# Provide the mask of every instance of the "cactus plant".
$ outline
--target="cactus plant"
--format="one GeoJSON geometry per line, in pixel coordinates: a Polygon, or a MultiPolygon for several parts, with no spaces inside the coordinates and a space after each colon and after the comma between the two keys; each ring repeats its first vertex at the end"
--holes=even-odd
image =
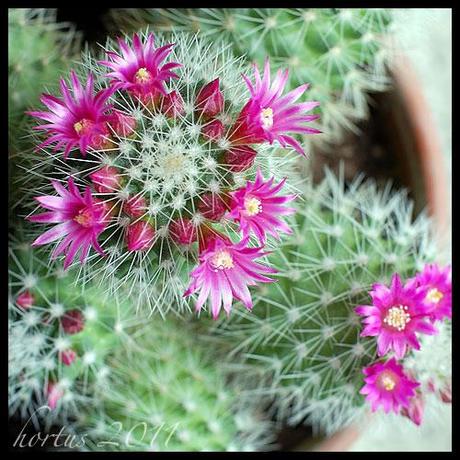
{"type": "Polygon", "coordinates": [[[81,414],[73,430],[81,435],[87,434],[85,450],[94,451],[247,451],[268,449],[271,443],[270,423],[259,412],[255,406],[243,406],[238,402],[238,390],[224,379],[211,350],[204,348],[196,334],[193,323],[189,323],[185,330],[182,323],[171,317],[165,320],[152,320],[147,327],[136,333],[134,350],[121,349],[111,358],[110,365],[112,372],[101,400],[101,406],[81,414]]]}
{"type": "Polygon", "coordinates": [[[313,98],[321,102],[321,129],[325,135],[304,139],[308,142],[333,143],[339,142],[345,130],[357,131],[356,122],[368,115],[367,93],[385,90],[389,83],[385,68],[391,56],[391,49],[388,45],[391,27],[391,14],[388,9],[280,8],[251,8],[139,9],[112,9],[108,22],[128,30],[141,24],[152,24],[167,30],[197,30],[214,44],[224,40],[232,43],[236,55],[246,55],[248,59],[261,64],[267,55],[279,67],[289,67],[291,74],[290,82],[294,87],[306,81],[311,83],[313,98]]]}
{"type": "Polygon", "coordinates": [[[129,346],[131,338],[128,333],[140,321],[129,313],[129,305],[103,296],[100,291],[88,285],[82,290],[75,282],[75,273],[67,272],[58,267],[50,271],[41,254],[31,249],[29,245],[15,241],[9,250],[9,411],[26,420],[30,417],[35,424],[42,422],[48,426],[59,421],[64,424],[88,404],[96,404],[98,388],[103,388],[110,370],[105,361],[107,354],[115,347],[129,346]]]}
{"type": "MultiPolygon", "coordinates": [[[[237,311],[231,319],[222,319],[213,329],[210,339],[232,349],[230,353],[234,362],[228,366],[229,371],[248,377],[247,395],[251,399],[259,397],[269,405],[276,416],[293,424],[308,421],[316,429],[331,433],[358,418],[367,407],[359,391],[363,384],[362,370],[378,359],[375,337],[361,337],[361,320],[354,310],[357,305],[369,303],[369,292],[373,283],[389,283],[394,272],[407,279],[423,268],[424,264],[439,257],[429,220],[424,214],[413,221],[413,205],[404,192],[392,193],[390,186],[380,191],[372,181],[364,182],[360,176],[346,189],[342,180],[328,171],[323,182],[317,186],[308,186],[304,193],[305,202],[297,205],[295,234],[284,242],[281,250],[270,255],[271,263],[279,270],[279,280],[258,290],[253,312],[237,311]]],[[[414,351],[412,360],[418,363],[418,352],[414,351]]]]}
{"type": "Polygon", "coordinates": [[[47,223],[68,222],[35,239],[35,244],[44,244],[59,239],[59,229],[68,228],[69,234],[56,248],[53,257],[66,253],[64,267],[71,264],[81,242],[82,279],[100,278],[111,293],[127,286],[136,294],[137,305],[164,312],[172,306],[179,311],[190,307],[183,297],[188,270],[197,260],[196,245],[201,251],[211,236],[226,234],[227,243],[238,238],[238,226],[223,216],[228,209],[231,193],[245,185],[259,171],[272,182],[287,173],[297,152],[304,153],[300,145],[287,132],[316,132],[303,124],[315,119],[316,115],[305,115],[317,102],[295,103],[306,89],[305,85],[281,97],[287,75],[280,71],[270,85],[270,65],[266,61],[263,76],[255,69],[255,84],[240,74],[245,71],[241,58],[235,58],[226,46],[211,45],[194,35],[180,33],[171,38],[173,45],[164,37],[155,37],[147,32],[116,44],[109,40],[106,47],[106,61],[98,61],[91,55],[86,54],[79,69],[81,79],[73,72],[70,77],[74,95],[86,91],[87,111],[68,126],[61,113],[69,103],[77,114],[78,97],[72,102],[65,80],[60,81],[65,100],[57,105],[53,96],[43,96],[43,101],[52,112],[31,112],[33,116],[53,122],[44,126],[52,135],[39,146],[41,156],[35,156],[34,173],[24,177],[24,194],[41,194],[53,189],[52,195],[37,197],[42,206],[54,212],[30,217],[32,221],[47,223]],[[290,149],[274,154],[275,148],[269,146],[276,141],[290,149]],[[60,200],[67,214],[54,213],[56,200],[60,200]],[[122,67],[136,57],[136,69],[122,67]],[[87,187],[84,199],[78,189],[82,185],[87,187]],[[83,76],[88,77],[85,91],[81,85],[83,76]],[[91,245],[100,254],[88,253],[91,245]],[[244,89],[245,81],[250,90],[250,97],[244,89]],[[93,93],[93,75],[98,94],[93,93]],[[70,213],[78,207],[83,214],[70,213]],[[57,143],[52,150],[48,144],[57,143]]]}

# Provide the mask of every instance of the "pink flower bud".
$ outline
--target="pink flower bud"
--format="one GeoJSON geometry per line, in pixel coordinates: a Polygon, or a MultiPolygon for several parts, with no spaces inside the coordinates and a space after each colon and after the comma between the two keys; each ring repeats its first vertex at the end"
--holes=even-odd
{"type": "Polygon", "coordinates": [[[424,402],[423,397],[419,393],[410,400],[409,407],[401,409],[401,415],[402,415],[410,419],[414,423],[418,426],[421,424],[423,418],[424,408],[424,402]]]}
{"type": "Polygon", "coordinates": [[[257,155],[257,151],[248,146],[240,146],[238,147],[234,147],[224,153],[224,162],[232,172],[240,172],[244,171],[252,166],[257,155]]]}
{"type": "Polygon", "coordinates": [[[121,177],[117,168],[109,166],[103,166],[103,167],[93,172],[89,176],[94,185],[95,190],[99,193],[112,193],[120,188],[121,177]]]}
{"type": "Polygon", "coordinates": [[[123,203],[123,211],[130,216],[136,218],[142,216],[145,212],[147,205],[146,201],[144,197],[139,195],[140,196],[133,196],[123,203]]]}
{"type": "Polygon", "coordinates": [[[188,245],[196,241],[197,237],[196,226],[192,223],[190,219],[186,218],[180,218],[171,223],[169,227],[169,232],[171,239],[175,242],[179,244],[188,245]]]}
{"type": "Polygon", "coordinates": [[[126,237],[128,249],[130,251],[142,251],[147,249],[153,245],[155,235],[155,231],[153,227],[147,222],[143,221],[139,221],[127,227],[126,237]]]}
{"type": "Polygon", "coordinates": [[[136,122],[135,118],[120,111],[115,110],[112,116],[112,120],[110,121],[110,125],[118,136],[127,137],[131,135],[134,131],[136,127],[136,122]]]}
{"type": "Polygon", "coordinates": [[[34,305],[35,300],[34,296],[30,293],[31,292],[27,290],[17,296],[16,302],[19,307],[23,309],[27,309],[34,305]]]}
{"type": "Polygon", "coordinates": [[[206,193],[200,197],[200,201],[198,205],[198,209],[203,216],[208,219],[215,221],[219,221],[228,209],[228,206],[225,200],[222,196],[212,193],[206,193]]]}
{"type": "Polygon", "coordinates": [[[196,107],[198,111],[202,113],[206,117],[213,117],[220,113],[224,106],[224,98],[219,88],[219,79],[217,78],[206,85],[202,87],[196,99],[196,107]]]}
{"type": "Polygon", "coordinates": [[[49,382],[47,386],[46,392],[47,398],[47,403],[51,410],[53,410],[56,408],[58,400],[62,397],[64,393],[55,382],[49,382]]]}
{"type": "Polygon", "coordinates": [[[213,120],[202,127],[202,134],[207,137],[213,140],[216,140],[222,137],[224,133],[225,129],[224,125],[223,124],[220,120],[215,119],[213,120]]]}
{"type": "Polygon", "coordinates": [[[72,364],[76,358],[77,355],[75,351],[71,349],[69,349],[63,351],[59,353],[59,358],[64,365],[68,366],[72,364]]]}
{"type": "Polygon", "coordinates": [[[163,97],[162,102],[162,110],[167,116],[172,117],[176,117],[179,115],[185,115],[184,102],[182,96],[177,91],[173,91],[163,97]]]}
{"type": "Polygon", "coordinates": [[[62,327],[67,334],[75,334],[83,330],[84,326],[84,318],[80,310],[75,309],[68,311],[60,318],[62,327]]]}
{"type": "Polygon", "coordinates": [[[439,395],[443,403],[451,403],[452,401],[452,390],[451,383],[447,381],[439,391],[439,395]]]}

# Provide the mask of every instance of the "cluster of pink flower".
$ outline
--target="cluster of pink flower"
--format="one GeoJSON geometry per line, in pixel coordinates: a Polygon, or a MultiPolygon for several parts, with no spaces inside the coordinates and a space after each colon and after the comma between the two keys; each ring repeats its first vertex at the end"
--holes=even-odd
{"type": "MultiPolygon", "coordinates": [[[[285,206],[295,195],[278,195],[285,181],[276,184],[273,177],[265,181],[259,169],[254,182],[247,181],[246,186],[223,195],[208,193],[199,197],[197,207],[204,221],[197,226],[188,217],[181,217],[169,223],[169,236],[176,244],[189,245],[197,240],[199,248],[199,264],[191,273],[192,281],[184,296],[188,296],[199,290],[198,311],[210,296],[212,315],[217,318],[222,304],[227,314],[235,297],[249,309],[253,306],[248,286],[273,280],[263,275],[274,271],[254,260],[264,255],[263,249],[267,233],[278,238],[280,233],[290,233],[290,229],[280,217],[294,213],[294,209],[285,206]],[[239,224],[242,240],[235,244],[212,227],[212,222],[219,222],[224,217],[239,224]],[[251,233],[255,236],[262,246],[248,247],[251,233]]],[[[112,70],[106,74],[110,87],[95,93],[93,75],[89,75],[84,88],[73,71],[70,77],[73,97],[65,81],[61,80],[62,99],[44,94],[40,100],[50,111],[29,112],[33,116],[48,122],[34,128],[45,131],[50,135],[38,148],[54,144],[54,151],[63,150],[65,160],[76,146],[84,157],[93,150],[115,149],[111,132],[125,137],[135,134],[136,120],[107,102],[117,92],[124,92],[142,103],[148,109],[161,110],[166,117],[174,118],[184,114],[184,101],[178,91],[167,92],[166,82],[179,76],[172,71],[183,66],[176,62],[162,63],[173,49],[173,43],[155,49],[153,34],[149,34],[144,44],[136,33],[130,46],[126,41],[118,40],[121,53],[107,51],[108,59],[99,63],[112,70]]],[[[209,139],[218,140],[227,131],[229,146],[223,153],[223,165],[232,173],[244,171],[253,165],[257,154],[252,145],[277,141],[284,147],[291,147],[305,156],[302,146],[288,133],[318,133],[317,129],[304,125],[319,117],[305,113],[317,106],[317,102],[296,103],[309,85],[304,85],[282,96],[289,72],[278,71],[275,79],[270,82],[270,65],[267,59],[262,77],[254,65],[255,84],[243,75],[251,96],[234,121],[227,127],[216,117],[224,108],[224,96],[219,87],[219,78],[202,86],[195,99],[195,110],[205,122],[200,132],[209,139]]],[[[59,196],[49,195],[35,198],[48,212],[30,217],[33,222],[58,224],[41,235],[33,242],[34,246],[60,241],[52,253],[52,259],[65,254],[64,268],[68,267],[80,250],[80,263],[84,262],[92,246],[101,255],[105,254],[97,239],[107,227],[114,209],[109,209],[107,203],[94,197],[91,187],[98,193],[113,194],[121,188],[122,178],[119,170],[111,166],[104,166],[89,175],[91,183],[82,194],[70,176],[67,188],[54,179],[51,183],[59,196]]],[[[142,196],[131,196],[123,203],[122,210],[133,222],[126,228],[125,239],[128,252],[145,251],[155,245],[156,233],[150,218],[143,218],[147,204],[142,196]]]]}
{"type": "MultiPolygon", "coordinates": [[[[60,317],[59,322],[60,330],[67,335],[73,335],[81,332],[84,328],[84,317],[82,313],[79,309],[72,309],[67,311],[60,317]]],[[[48,404],[51,409],[55,409],[57,402],[63,395],[63,390],[59,388],[56,382],[50,379],[47,383],[45,390],[48,400],[48,404]]],[[[36,305],[36,298],[30,290],[25,290],[16,297],[16,303],[19,308],[26,311],[36,305]]],[[[77,359],[77,352],[71,348],[58,351],[57,356],[60,362],[66,366],[70,366],[77,359]]],[[[50,316],[44,316],[42,322],[45,326],[52,327],[53,318],[50,316]]]]}
{"type": "MultiPolygon", "coordinates": [[[[423,271],[403,284],[398,274],[393,275],[390,287],[380,284],[375,284],[370,294],[373,302],[371,306],[358,306],[355,311],[366,318],[362,321],[366,324],[360,336],[377,336],[377,354],[381,357],[392,351],[395,355],[385,362],[377,362],[363,369],[365,384],[360,393],[365,395],[374,412],[381,405],[386,413],[392,410],[410,418],[418,426],[422,421],[424,402],[421,385],[410,372],[406,371],[397,361],[403,359],[409,349],[420,350],[417,333],[433,335],[437,333],[434,323],[450,318],[452,313],[451,274],[451,267],[440,268],[437,264],[427,264],[423,271]]],[[[444,388],[435,389],[432,382],[428,386],[428,390],[437,391],[444,402],[450,402],[450,385],[448,381],[444,388]]]]}

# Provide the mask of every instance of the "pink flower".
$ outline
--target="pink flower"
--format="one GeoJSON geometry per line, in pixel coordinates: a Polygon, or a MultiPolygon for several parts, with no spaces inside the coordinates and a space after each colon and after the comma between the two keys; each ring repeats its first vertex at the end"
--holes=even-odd
{"type": "Polygon", "coordinates": [[[228,209],[226,197],[210,192],[202,195],[198,204],[198,209],[202,216],[209,220],[218,221],[220,220],[228,209]]]}
{"type": "Polygon", "coordinates": [[[59,400],[63,397],[64,393],[64,392],[59,386],[56,382],[49,382],[46,389],[47,401],[48,405],[51,410],[55,409],[59,400]]]}
{"type": "Polygon", "coordinates": [[[69,349],[63,351],[59,353],[59,358],[64,365],[69,366],[75,361],[77,355],[75,351],[71,349],[69,349]]]}
{"type": "Polygon", "coordinates": [[[35,198],[44,208],[51,211],[29,217],[29,221],[43,223],[60,223],[42,234],[31,245],[36,246],[47,244],[59,239],[62,239],[53,252],[50,258],[54,259],[62,253],[66,253],[64,264],[65,270],[71,264],[77,252],[81,247],[80,263],[84,262],[92,245],[102,256],[104,253],[97,240],[98,236],[106,229],[106,206],[101,202],[93,198],[90,188],[86,188],[82,197],[72,178],[68,178],[68,191],[56,180],[50,181],[60,196],[44,196],[35,198]]]}
{"type": "Polygon", "coordinates": [[[225,131],[225,128],[223,124],[220,120],[215,119],[203,126],[201,131],[204,136],[212,140],[216,140],[220,139],[223,135],[225,131]]]}
{"type": "Polygon", "coordinates": [[[273,282],[274,280],[263,275],[263,273],[276,273],[274,270],[253,260],[264,255],[261,247],[251,248],[247,247],[248,239],[243,239],[239,244],[234,244],[223,236],[218,236],[207,240],[204,250],[200,253],[198,266],[192,270],[190,275],[192,280],[183,297],[194,294],[198,289],[200,291],[196,305],[196,311],[200,311],[206,300],[210,298],[211,308],[213,319],[217,318],[223,304],[225,310],[229,315],[234,297],[239,300],[250,310],[253,305],[248,286],[253,286],[260,282],[273,282]]]}
{"type": "Polygon", "coordinates": [[[247,76],[242,75],[252,96],[242,110],[232,130],[230,138],[234,145],[241,144],[261,143],[267,141],[272,143],[276,140],[284,147],[290,145],[300,154],[305,155],[303,148],[292,136],[287,135],[288,132],[305,134],[320,133],[319,130],[306,126],[305,123],[316,120],[319,115],[306,115],[305,113],[318,106],[320,102],[295,103],[308,88],[308,84],[303,85],[281,97],[288,78],[288,70],[278,71],[275,80],[270,85],[270,64],[268,58],[265,62],[263,80],[256,65],[254,65],[255,85],[252,84],[247,76]]]}
{"type": "Polygon", "coordinates": [[[196,101],[196,105],[197,111],[207,118],[213,117],[220,113],[223,109],[224,105],[224,98],[219,88],[219,80],[217,77],[216,79],[202,87],[197,96],[196,101]]]}
{"type": "Polygon", "coordinates": [[[439,390],[439,396],[442,402],[447,403],[451,403],[452,401],[452,387],[450,379],[448,382],[447,380],[439,390]]]}
{"type": "Polygon", "coordinates": [[[25,291],[18,295],[17,300],[16,298],[16,303],[19,307],[23,309],[27,309],[33,306],[35,299],[33,295],[29,290],[25,290],[25,291]]]}
{"type": "Polygon", "coordinates": [[[38,111],[28,112],[29,115],[42,119],[49,123],[34,127],[33,129],[47,131],[50,135],[46,141],[39,145],[38,149],[55,142],[54,151],[64,148],[64,158],[68,157],[70,151],[78,145],[81,152],[85,157],[89,147],[98,149],[104,147],[107,142],[106,138],[109,134],[107,123],[111,117],[106,112],[112,107],[106,104],[114,89],[106,89],[94,94],[94,79],[92,74],[89,75],[85,88],[83,88],[76,74],[72,71],[70,76],[73,93],[73,98],[64,79],[60,79],[60,84],[63,100],[51,95],[42,94],[41,101],[50,111],[38,111]]]}
{"type": "Polygon", "coordinates": [[[425,302],[429,309],[430,317],[432,321],[440,321],[446,318],[452,318],[452,286],[451,265],[442,268],[435,264],[427,264],[424,268],[422,272],[416,275],[415,280],[418,286],[426,289],[425,302]]]}
{"type": "Polygon", "coordinates": [[[417,350],[421,347],[416,335],[417,332],[431,335],[438,332],[427,320],[428,311],[423,301],[427,291],[417,289],[414,283],[409,282],[403,287],[401,280],[398,274],[393,274],[390,289],[381,283],[374,284],[370,294],[373,301],[373,306],[358,306],[354,312],[366,317],[363,321],[366,326],[360,336],[377,336],[378,355],[383,356],[391,349],[395,350],[396,359],[402,359],[408,346],[417,350]]]}
{"type": "Polygon", "coordinates": [[[290,234],[292,231],[287,224],[277,217],[283,215],[289,215],[295,212],[294,208],[285,206],[286,203],[295,199],[297,195],[276,196],[284,185],[286,179],[273,186],[274,177],[265,182],[260,170],[257,170],[255,182],[248,181],[245,187],[241,188],[234,192],[231,192],[232,200],[230,205],[231,209],[227,216],[239,223],[243,238],[249,237],[252,231],[255,235],[261,244],[265,244],[267,232],[268,233],[279,240],[279,235],[278,231],[290,234]]]}
{"type": "Polygon", "coordinates": [[[65,333],[72,335],[78,333],[82,331],[84,327],[84,319],[83,315],[81,311],[77,309],[67,311],[61,318],[60,321],[65,333]]]}
{"type": "Polygon", "coordinates": [[[160,64],[168,55],[171,51],[174,44],[169,44],[156,49],[154,46],[154,36],[151,32],[147,38],[146,42],[143,44],[138,34],[134,34],[132,43],[134,43],[132,49],[126,42],[120,38],[118,42],[121,52],[121,56],[115,52],[106,52],[110,60],[99,62],[113,70],[106,76],[112,78],[113,88],[126,90],[140,99],[145,103],[155,102],[160,94],[167,95],[165,84],[170,78],[177,78],[177,75],[171,70],[178,67],[182,64],[172,62],[162,65],[160,64]]]}
{"type": "Polygon", "coordinates": [[[401,415],[402,415],[408,418],[415,424],[418,426],[420,426],[422,422],[424,411],[424,407],[425,405],[423,396],[419,393],[417,393],[416,396],[410,399],[409,406],[401,408],[401,415]]]}
{"type": "Polygon", "coordinates": [[[240,172],[244,171],[252,166],[254,162],[257,152],[252,148],[248,146],[236,146],[232,148],[224,153],[224,158],[223,162],[228,168],[232,172],[240,172]]]}
{"type": "Polygon", "coordinates": [[[118,110],[114,110],[111,117],[110,125],[116,134],[121,137],[127,137],[131,135],[134,131],[136,127],[136,122],[135,118],[122,112],[118,110]]]}
{"type": "Polygon", "coordinates": [[[113,193],[120,188],[121,178],[120,172],[117,168],[106,165],[90,174],[89,176],[94,185],[95,190],[99,193],[113,193]]]}
{"type": "Polygon", "coordinates": [[[140,217],[146,212],[147,204],[145,198],[140,195],[136,195],[138,196],[133,196],[123,203],[123,211],[130,216],[135,218],[140,217]]]}
{"type": "Polygon", "coordinates": [[[376,363],[363,369],[365,385],[360,391],[360,394],[366,395],[366,399],[371,405],[373,413],[379,406],[382,406],[386,414],[391,410],[397,414],[401,407],[408,408],[411,400],[415,395],[415,389],[421,384],[410,379],[404,372],[402,366],[397,363],[394,357],[384,363],[376,363]]]}
{"type": "Polygon", "coordinates": [[[172,91],[163,97],[162,102],[162,106],[161,108],[163,113],[170,117],[174,118],[185,114],[184,101],[181,95],[176,91],[172,91]]]}
{"type": "Polygon", "coordinates": [[[185,218],[180,218],[172,222],[169,226],[169,234],[172,240],[177,243],[183,245],[188,245],[192,243],[197,240],[197,230],[195,226],[190,219],[183,217],[185,218]]]}
{"type": "Polygon", "coordinates": [[[153,245],[155,236],[155,229],[147,222],[143,221],[139,221],[135,223],[128,226],[126,233],[126,239],[127,243],[128,251],[132,252],[137,251],[143,251],[149,248],[153,245]]]}

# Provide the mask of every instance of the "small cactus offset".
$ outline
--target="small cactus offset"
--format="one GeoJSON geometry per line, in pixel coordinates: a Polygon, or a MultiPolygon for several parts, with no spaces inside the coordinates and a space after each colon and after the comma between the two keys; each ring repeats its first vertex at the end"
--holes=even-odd
{"type": "MultiPolygon", "coordinates": [[[[412,326],[406,326],[410,320],[421,336],[434,333],[427,310],[413,312],[418,307],[410,299],[415,297],[420,304],[422,293],[416,292],[414,283],[423,287],[423,283],[412,278],[438,256],[429,220],[422,214],[413,222],[412,204],[403,192],[391,193],[390,186],[380,192],[373,182],[364,182],[359,177],[345,190],[343,181],[328,172],[323,182],[304,191],[305,202],[297,205],[295,234],[284,242],[282,249],[270,255],[270,261],[279,272],[278,282],[259,288],[253,312],[237,311],[233,317],[222,321],[215,326],[211,339],[231,349],[234,362],[228,367],[239,375],[247,375],[249,382],[259,382],[246,392],[250,399],[259,397],[271,406],[277,417],[295,425],[306,420],[315,428],[331,433],[358,418],[367,407],[360,392],[363,385],[363,370],[386,354],[392,342],[398,359],[411,347],[418,348],[417,338],[411,334],[409,345],[404,341],[412,326]],[[375,339],[376,330],[373,322],[364,332],[358,313],[374,314],[377,307],[358,307],[373,304],[368,295],[372,291],[375,306],[383,292],[389,298],[400,278],[396,274],[413,286],[401,288],[407,299],[389,309],[381,320],[384,333],[387,329],[401,335],[386,343],[375,339]]],[[[437,319],[441,320],[450,316],[448,278],[444,288],[436,292],[439,300],[444,294],[446,305],[437,319]]],[[[419,361],[419,351],[409,354],[407,369],[415,368],[411,361],[423,367],[423,360],[419,361]]],[[[431,377],[436,378],[436,371],[430,368],[426,370],[431,377]]],[[[421,373],[418,368],[412,373],[418,378],[421,373]]]]}
{"type": "Polygon", "coordinates": [[[193,330],[193,324],[189,324],[185,330],[182,323],[170,318],[165,320],[152,320],[147,327],[137,333],[135,339],[136,346],[132,351],[120,349],[111,359],[110,366],[113,371],[101,399],[100,407],[86,411],[81,415],[73,429],[81,435],[87,433],[84,450],[95,451],[249,451],[269,449],[272,441],[269,421],[265,419],[255,406],[241,406],[238,391],[224,380],[223,375],[209,349],[203,347],[193,330]]]}
{"type": "Polygon", "coordinates": [[[24,176],[24,192],[33,204],[31,190],[42,207],[50,211],[29,216],[32,222],[58,224],[34,240],[33,246],[58,242],[51,259],[65,254],[64,267],[70,267],[79,251],[82,279],[99,278],[110,293],[129,287],[138,306],[164,312],[171,306],[179,311],[189,308],[184,296],[194,295],[203,283],[198,308],[211,296],[212,315],[218,316],[222,303],[228,313],[234,296],[250,309],[252,302],[246,286],[271,280],[262,273],[271,273],[270,268],[252,260],[264,256],[263,245],[274,246],[279,233],[289,233],[290,229],[276,216],[292,213],[284,204],[295,199],[295,194],[286,194],[286,190],[296,184],[284,184],[294,159],[306,153],[293,135],[318,132],[307,124],[318,117],[308,113],[318,102],[297,102],[307,88],[305,84],[286,94],[282,94],[287,81],[287,72],[280,71],[271,79],[270,62],[266,60],[262,73],[255,67],[249,75],[240,58],[235,58],[227,46],[210,44],[194,35],[180,33],[167,39],[147,32],[116,42],[108,40],[104,54],[97,59],[85,53],[81,67],[70,74],[70,89],[65,79],[61,80],[62,100],[45,94],[41,99],[50,111],[34,111],[29,114],[49,123],[33,127],[47,132],[47,139],[41,138],[35,158],[34,174],[24,176]],[[232,269],[237,257],[243,274],[236,275],[229,292],[217,295],[209,279],[217,272],[232,269]],[[186,291],[187,275],[199,258],[207,266],[212,265],[209,274],[200,264],[192,274],[192,282],[186,291]],[[252,231],[261,244],[257,247],[248,246],[252,231]],[[286,148],[283,152],[275,148],[275,142],[286,148]]]}
{"type": "Polygon", "coordinates": [[[305,82],[312,83],[311,93],[314,99],[320,101],[321,129],[325,135],[306,139],[305,142],[339,142],[345,130],[356,131],[356,122],[368,115],[367,93],[381,91],[388,87],[389,80],[385,69],[392,50],[388,45],[391,25],[391,14],[388,9],[276,8],[255,8],[139,9],[113,9],[109,20],[128,30],[141,24],[153,24],[166,30],[189,30],[198,31],[214,43],[224,40],[233,44],[236,55],[246,55],[248,59],[261,64],[268,54],[275,66],[290,68],[291,73],[290,84],[295,87],[305,82]]]}
{"type": "Polygon", "coordinates": [[[110,370],[104,361],[114,347],[130,346],[131,337],[128,333],[135,326],[136,321],[129,312],[129,305],[121,305],[114,299],[103,298],[100,291],[88,286],[82,291],[75,283],[75,273],[56,268],[51,271],[43,261],[43,255],[32,250],[27,244],[15,243],[10,247],[9,271],[9,411],[25,420],[30,417],[36,423],[44,423],[48,426],[57,421],[65,423],[89,404],[96,405],[98,389],[104,388],[110,370]]]}

